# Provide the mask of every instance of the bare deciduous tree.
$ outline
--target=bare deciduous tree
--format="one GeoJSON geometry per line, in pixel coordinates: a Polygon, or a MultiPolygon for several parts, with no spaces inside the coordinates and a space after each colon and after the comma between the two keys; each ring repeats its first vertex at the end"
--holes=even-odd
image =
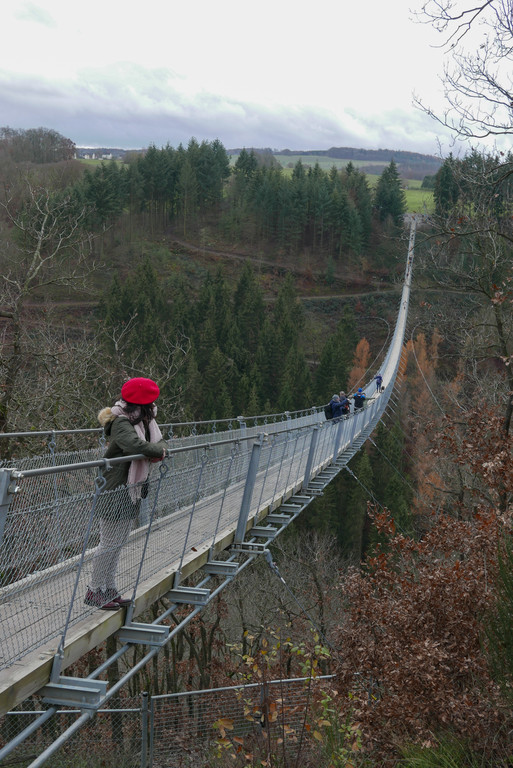
{"type": "Polygon", "coordinates": [[[470,5],[463,0],[427,0],[415,17],[424,23],[431,24],[444,38],[442,45],[447,51],[447,61],[441,78],[444,88],[447,107],[441,115],[417,96],[414,101],[422,110],[463,139],[481,139],[512,134],[513,126],[513,80],[511,76],[513,60],[513,0],[487,0],[470,5]]]}
{"type": "Polygon", "coordinates": [[[0,430],[7,431],[11,428],[11,409],[16,407],[16,390],[31,365],[31,352],[34,329],[41,320],[41,301],[47,297],[48,292],[62,286],[69,288],[86,287],[88,276],[97,268],[91,256],[91,237],[84,227],[86,211],[71,194],[37,186],[28,175],[25,180],[25,196],[23,200],[15,199],[8,188],[4,190],[4,198],[0,203],[3,218],[2,245],[2,284],[0,296],[0,318],[2,322],[2,351],[0,369],[0,430]]]}

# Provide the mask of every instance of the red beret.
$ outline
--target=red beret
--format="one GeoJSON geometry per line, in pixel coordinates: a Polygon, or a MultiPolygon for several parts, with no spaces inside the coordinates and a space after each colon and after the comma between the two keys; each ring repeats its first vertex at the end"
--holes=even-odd
{"type": "Polygon", "coordinates": [[[146,378],[139,377],[133,378],[128,381],[122,386],[121,393],[122,398],[127,402],[132,404],[143,405],[153,403],[159,397],[160,391],[158,386],[153,380],[146,378]]]}

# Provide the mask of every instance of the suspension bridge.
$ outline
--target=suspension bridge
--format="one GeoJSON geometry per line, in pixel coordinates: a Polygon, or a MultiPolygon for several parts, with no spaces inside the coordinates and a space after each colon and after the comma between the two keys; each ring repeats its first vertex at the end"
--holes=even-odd
{"type": "MultiPolygon", "coordinates": [[[[0,750],[0,761],[63,706],[79,708],[81,715],[31,766],[41,766],[63,741],[88,721],[105,703],[256,557],[268,555],[270,543],[315,499],[363,445],[388,407],[401,363],[410,295],[415,236],[415,219],[411,225],[405,273],[394,333],[379,369],[385,386],[378,392],[373,381],[367,382],[367,406],[339,420],[326,420],[322,405],[297,412],[202,423],[160,425],[168,444],[166,460],[154,466],[137,518],[121,556],[118,572],[119,590],[132,600],[128,607],[109,613],[83,603],[99,538],[98,504],[105,481],[102,473],[112,465],[139,457],[105,460],[103,430],[82,430],[1,434],[0,439],[26,446],[28,440],[46,439],[45,452],[0,463],[0,717],[35,693],[41,695],[47,708],[34,723],[0,750]],[[83,679],[65,675],[65,668],[113,635],[119,640],[117,653],[83,679]],[[100,676],[136,643],[144,646],[148,653],[111,688],[100,676]],[[136,620],[161,597],[169,607],[151,623],[136,620]],[[163,622],[179,605],[191,608],[181,623],[173,629],[163,622]]],[[[125,489],[109,491],[114,505],[125,489]]]]}

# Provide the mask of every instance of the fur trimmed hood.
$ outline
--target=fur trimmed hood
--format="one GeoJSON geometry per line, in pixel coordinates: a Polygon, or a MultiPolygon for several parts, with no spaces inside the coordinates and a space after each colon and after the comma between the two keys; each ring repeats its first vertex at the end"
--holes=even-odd
{"type": "Polygon", "coordinates": [[[106,407],[101,410],[98,414],[98,420],[101,426],[105,429],[107,425],[111,424],[116,417],[116,416],[112,411],[111,407],[106,407]]]}

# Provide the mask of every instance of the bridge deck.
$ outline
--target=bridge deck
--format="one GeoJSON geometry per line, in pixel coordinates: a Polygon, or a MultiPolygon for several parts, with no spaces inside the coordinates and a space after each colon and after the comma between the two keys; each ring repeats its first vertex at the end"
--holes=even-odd
{"type": "MultiPolygon", "coordinates": [[[[0,671],[0,714],[4,713],[47,683],[60,637],[56,631],[64,625],[78,568],[77,558],[72,562],[64,562],[48,570],[43,576],[39,573],[26,577],[23,590],[15,583],[3,589],[0,594],[2,617],[0,624],[0,659],[4,666],[0,671]],[[13,656],[20,657],[13,663],[9,663],[13,656]]],[[[239,516],[245,484],[243,479],[228,488],[201,499],[197,503],[157,519],[152,526],[145,555],[142,577],[136,592],[134,619],[172,587],[182,559],[181,580],[206,565],[210,550],[216,554],[232,545],[239,516]]],[[[258,473],[253,494],[254,501],[247,525],[249,529],[301,488],[304,475],[305,451],[291,450],[292,441],[288,440],[278,451],[276,463],[267,462],[258,473]],[[291,456],[284,461],[281,454],[289,450],[291,456]]],[[[116,632],[123,624],[125,611],[108,612],[91,609],[82,603],[94,550],[86,556],[86,565],[78,576],[77,598],[72,606],[71,621],[64,648],[64,668],[116,632]]],[[[119,579],[125,593],[134,584],[143,553],[147,525],[133,531],[122,555],[119,568],[119,579]]],[[[324,440],[328,452],[335,426],[328,422],[323,430],[329,439],[324,440]]],[[[313,472],[318,473],[331,459],[324,450],[313,472]]],[[[308,431],[300,439],[307,443],[308,431]]]]}

